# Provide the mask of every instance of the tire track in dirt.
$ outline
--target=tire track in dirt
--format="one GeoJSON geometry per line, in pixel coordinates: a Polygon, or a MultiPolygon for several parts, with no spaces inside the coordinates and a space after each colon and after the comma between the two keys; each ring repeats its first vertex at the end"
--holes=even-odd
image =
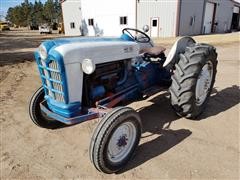
{"type": "Polygon", "coordinates": [[[1,70],[0,71],[0,83],[5,79],[6,79],[10,72],[4,69],[3,69],[1,70]]]}

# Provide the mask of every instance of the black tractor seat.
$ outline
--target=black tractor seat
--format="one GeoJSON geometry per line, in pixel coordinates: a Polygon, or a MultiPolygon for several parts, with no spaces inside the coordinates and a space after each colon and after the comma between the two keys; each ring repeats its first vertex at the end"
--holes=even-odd
{"type": "Polygon", "coordinates": [[[160,56],[160,55],[167,49],[161,46],[156,46],[154,47],[144,48],[140,50],[140,54],[144,54],[144,56],[150,56],[154,58],[156,58],[160,56]]]}

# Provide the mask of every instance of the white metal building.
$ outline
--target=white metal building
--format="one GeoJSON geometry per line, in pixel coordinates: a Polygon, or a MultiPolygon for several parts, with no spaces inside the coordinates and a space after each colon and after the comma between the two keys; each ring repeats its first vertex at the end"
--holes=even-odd
{"type": "Polygon", "coordinates": [[[121,30],[126,27],[129,27],[141,29],[145,25],[149,25],[150,29],[148,34],[153,37],[168,37],[182,35],[191,35],[228,32],[233,29],[239,30],[240,5],[238,2],[231,0],[120,0],[63,0],[62,3],[63,17],[66,36],[76,36],[80,35],[89,36],[117,36],[121,34],[121,30]]]}
{"type": "Polygon", "coordinates": [[[182,0],[180,5],[179,22],[179,26],[177,35],[195,35],[200,34],[221,33],[228,32],[232,30],[239,30],[240,26],[239,22],[240,10],[239,12],[240,3],[230,0],[196,0],[198,1],[192,0],[182,0]]]}
{"type": "Polygon", "coordinates": [[[126,27],[136,27],[136,22],[135,18],[136,14],[136,4],[135,0],[120,0],[122,1],[116,0],[66,0],[62,2],[63,17],[64,23],[65,33],[67,36],[86,35],[93,36],[97,35],[112,36],[121,34],[121,30],[126,27]]]}
{"type": "Polygon", "coordinates": [[[62,1],[62,11],[63,15],[64,27],[65,35],[70,36],[74,36],[81,35],[80,28],[82,19],[81,4],[80,0],[65,0],[67,1],[62,1]]]}

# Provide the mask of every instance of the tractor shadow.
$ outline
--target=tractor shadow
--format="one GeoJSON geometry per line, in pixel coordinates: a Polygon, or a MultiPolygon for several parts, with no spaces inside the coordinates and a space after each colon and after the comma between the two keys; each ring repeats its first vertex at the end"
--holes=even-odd
{"type": "Polygon", "coordinates": [[[214,116],[227,110],[240,103],[240,89],[238,85],[233,85],[233,86],[225,88],[225,89],[218,91],[215,87],[213,90],[206,108],[205,111],[195,120],[205,120],[210,117],[213,116],[214,116]]]}
{"type": "Polygon", "coordinates": [[[140,165],[148,161],[153,158],[158,156],[166,152],[173,147],[181,142],[193,133],[190,130],[186,129],[173,130],[169,129],[172,122],[180,119],[174,112],[170,104],[169,98],[166,97],[169,95],[166,91],[165,93],[159,95],[147,101],[153,102],[153,104],[149,106],[139,109],[138,111],[142,120],[142,141],[146,141],[145,138],[151,138],[151,136],[157,135],[157,137],[152,140],[142,143],[138,148],[134,158],[128,163],[126,167],[119,172],[119,174],[123,173],[140,165]],[[144,133],[147,134],[148,135],[144,135],[144,133]]]}
{"type": "MultiPolygon", "coordinates": [[[[142,121],[143,129],[143,133],[148,134],[148,135],[142,137],[142,141],[145,141],[138,148],[134,158],[129,162],[125,168],[121,170],[118,174],[120,174],[139,166],[152,159],[166,152],[175,146],[180,143],[192,134],[191,130],[185,129],[171,130],[170,127],[171,123],[175,121],[181,119],[175,113],[171,107],[169,98],[167,98],[168,93],[167,92],[153,98],[148,101],[153,102],[153,104],[144,108],[138,110],[140,114],[142,121]],[[158,136],[152,140],[148,141],[144,140],[144,138],[149,138],[149,136],[154,136],[158,136]]],[[[197,120],[204,120],[212,116],[214,116],[227,110],[236,105],[240,103],[240,90],[237,84],[219,91],[214,89],[205,111],[201,114],[197,120]]]]}

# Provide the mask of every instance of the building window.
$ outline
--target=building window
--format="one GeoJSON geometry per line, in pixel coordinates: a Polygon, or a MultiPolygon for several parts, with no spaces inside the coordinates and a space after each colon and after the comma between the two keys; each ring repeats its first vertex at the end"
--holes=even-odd
{"type": "Polygon", "coordinates": [[[70,28],[73,29],[75,28],[75,23],[73,22],[70,23],[70,28]]]}
{"type": "Polygon", "coordinates": [[[94,19],[88,19],[88,25],[90,26],[94,26],[94,19]]]}
{"type": "Polygon", "coordinates": [[[123,16],[121,17],[120,18],[120,25],[127,25],[127,16],[123,16]]]}
{"type": "Polygon", "coordinates": [[[152,21],[152,27],[157,27],[157,20],[155,19],[153,20],[152,21]]]}

